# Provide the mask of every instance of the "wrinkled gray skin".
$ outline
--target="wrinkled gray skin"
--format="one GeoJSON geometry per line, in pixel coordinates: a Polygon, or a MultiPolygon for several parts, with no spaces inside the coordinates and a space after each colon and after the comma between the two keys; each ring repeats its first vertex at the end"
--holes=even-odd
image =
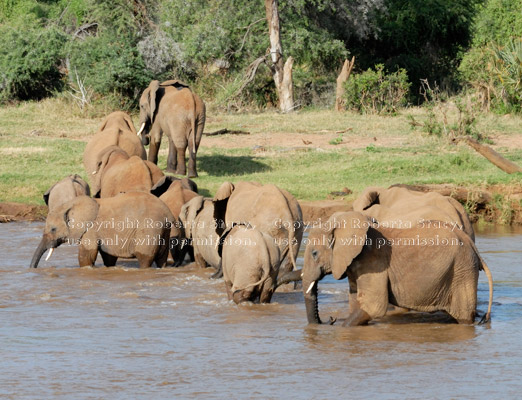
{"type": "Polygon", "coordinates": [[[205,103],[182,82],[175,80],[160,83],[154,79],[144,91],[140,99],[140,107],[139,132],[142,138],[142,142],[145,146],[150,143],[148,160],[157,164],[159,150],[163,133],[167,135],[169,142],[169,155],[167,161],[167,171],[181,175],[186,175],[185,157],[187,146],[189,150],[188,178],[198,177],[196,166],[196,155],[203,133],[206,115],[205,103]]]}
{"type": "MultiPolygon", "coordinates": [[[[256,182],[239,182],[235,184],[224,182],[217,191],[214,199],[216,220],[224,220],[227,228],[231,227],[235,224],[246,224],[270,236],[276,240],[280,251],[281,263],[280,273],[283,274],[296,268],[296,260],[303,234],[304,226],[302,219],[302,212],[298,201],[287,191],[271,184],[263,185],[256,182]],[[283,260],[288,256],[287,263],[283,265],[283,260]]],[[[223,233],[218,230],[218,234],[223,233]]]]}
{"type": "Polygon", "coordinates": [[[57,208],[64,203],[82,195],[90,196],[90,188],[87,182],[85,182],[79,175],[75,174],[73,175],[69,175],[53,185],[44,193],[43,198],[50,212],[54,211],[57,208]]]}
{"type": "Polygon", "coordinates": [[[479,270],[484,270],[488,278],[490,293],[488,310],[481,322],[487,322],[490,317],[493,291],[491,273],[479,255],[477,249],[468,235],[458,229],[453,231],[442,223],[408,229],[374,229],[370,220],[361,213],[354,212],[334,213],[323,228],[316,228],[310,232],[303,270],[303,287],[308,323],[320,324],[317,295],[319,282],[326,274],[332,274],[335,279],[349,278],[349,314],[344,324],[350,326],[363,325],[374,319],[385,315],[388,303],[403,308],[426,312],[445,311],[460,323],[470,324],[475,320],[477,301],[477,287],[479,270]],[[418,237],[419,242],[410,242],[418,237]],[[427,240],[424,245],[420,240],[427,240]]]}
{"type": "Polygon", "coordinates": [[[215,268],[219,272],[213,277],[217,278],[221,276],[220,272],[221,268],[221,258],[218,252],[218,248],[219,236],[216,231],[217,224],[214,219],[214,205],[212,201],[204,199],[202,195],[193,198],[182,206],[179,216],[180,221],[184,227],[186,238],[192,241],[195,262],[199,267],[204,268],[208,266],[215,268]]]}
{"type": "Polygon", "coordinates": [[[98,131],[88,142],[84,150],[83,161],[85,169],[90,181],[94,171],[96,171],[100,153],[106,148],[110,146],[118,146],[130,156],[137,156],[145,160],[147,157],[145,149],[137,133],[130,117],[126,112],[118,111],[108,115],[101,125],[98,131]]]}
{"type": "Polygon", "coordinates": [[[264,303],[269,303],[276,287],[276,283],[280,262],[279,250],[272,237],[255,229],[249,228],[244,225],[237,225],[225,232],[221,238],[222,244],[219,249],[222,255],[222,267],[223,275],[229,300],[233,300],[237,304],[248,301],[264,303]]]}
{"type": "Polygon", "coordinates": [[[63,204],[48,215],[42,239],[32,258],[31,268],[36,268],[43,254],[49,249],[53,249],[66,242],[79,244],[78,258],[80,267],[89,266],[94,266],[98,252],[102,255],[104,266],[114,266],[118,257],[131,258],[137,258],[141,268],[149,268],[154,261],[158,267],[164,267],[168,257],[170,229],[173,217],[168,208],[161,200],[151,194],[138,192],[131,192],[104,199],[94,199],[87,196],[80,196],[63,204]]]}
{"type": "Polygon", "coordinates": [[[374,218],[380,223],[389,227],[404,228],[409,222],[411,227],[424,220],[435,220],[457,223],[459,228],[468,234],[473,241],[475,240],[474,231],[468,215],[463,206],[456,199],[433,192],[428,193],[411,190],[401,187],[391,187],[387,189],[378,187],[368,187],[363,192],[353,203],[353,210],[374,218]]]}

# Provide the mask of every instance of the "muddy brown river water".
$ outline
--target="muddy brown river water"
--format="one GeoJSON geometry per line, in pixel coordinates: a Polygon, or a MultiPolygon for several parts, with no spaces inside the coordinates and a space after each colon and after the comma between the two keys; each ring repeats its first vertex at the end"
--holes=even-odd
{"type": "MultiPolygon", "coordinates": [[[[223,282],[207,279],[213,271],[190,268],[138,270],[134,262],[124,262],[114,268],[77,268],[77,248],[63,245],[35,271],[28,268],[32,254],[41,238],[42,223],[0,223],[0,398],[7,399],[319,399],[355,398],[418,399],[520,398],[522,391],[522,230],[488,231],[479,232],[476,244],[493,273],[495,292],[491,325],[463,326],[449,323],[442,314],[410,314],[385,318],[366,327],[307,326],[302,292],[289,288],[275,293],[272,304],[238,306],[227,301],[223,282]]],[[[320,313],[323,317],[344,315],[347,309],[347,281],[322,280],[319,286],[320,313]]],[[[487,310],[488,286],[482,272],[479,283],[479,310],[487,310]]]]}

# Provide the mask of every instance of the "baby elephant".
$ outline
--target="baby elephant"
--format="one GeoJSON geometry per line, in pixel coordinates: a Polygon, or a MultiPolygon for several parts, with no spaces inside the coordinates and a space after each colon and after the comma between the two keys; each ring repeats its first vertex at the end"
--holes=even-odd
{"type": "Polygon", "coordinates": [[[276,282],[280,264],[280,253],[274,239],[267,234],[244,225],[236,225],[224,232],[220,240],[219,251],[222,257],[222,267],[228,298],[238,304],[247,301],[258,301],[262,303],[269,303],[276,286],[276,282]]]}

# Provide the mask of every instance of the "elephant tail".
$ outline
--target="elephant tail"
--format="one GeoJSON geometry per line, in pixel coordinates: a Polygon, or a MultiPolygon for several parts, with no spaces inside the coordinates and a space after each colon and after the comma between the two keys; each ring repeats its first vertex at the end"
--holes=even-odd
{"type": "Polygon", "coordinates": [[[193,105],[193,111],[191,119],[192,129],[193,141],[192,142],[193,148],[193,153],[196,153],[196,137],[197,133],[196,128],[197,130],[196,121],[196,114],[197,110],[196,99],[194,95],[194,93],[192,93],[193,105]]]}
{"type": "Polygon", "coordinates": [[[489,297],[488,308],[487,312],[480,321],[479,324],[483,324],[489,322],[491,318],[491,313],[493,298],[493,282],[492,275],[489,268],[485,262],[481,258],[482,267],[488,279],[489,291],[489,297]]]}

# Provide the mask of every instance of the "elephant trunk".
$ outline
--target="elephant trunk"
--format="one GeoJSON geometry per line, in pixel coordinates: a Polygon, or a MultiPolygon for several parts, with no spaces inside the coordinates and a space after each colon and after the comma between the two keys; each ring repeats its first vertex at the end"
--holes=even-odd
{"type": "Polygon", "coordinates": [[[322,323],[319,317],[318,303],[318,299],[317,295],[318,291],[318,281],[313,281],[310,283],[303,281],[303,287],[305,303],[307,315],[308,323],[311,324],[320,324],[322,323]]]}
{"type": "Polygon", "coordinates": [[[49,246],[49,241],[44,237],[43,237],[34,253],[30,266],[30,268],[37,268],[39,262],[44,253],[48,250],[49,246]]]}

